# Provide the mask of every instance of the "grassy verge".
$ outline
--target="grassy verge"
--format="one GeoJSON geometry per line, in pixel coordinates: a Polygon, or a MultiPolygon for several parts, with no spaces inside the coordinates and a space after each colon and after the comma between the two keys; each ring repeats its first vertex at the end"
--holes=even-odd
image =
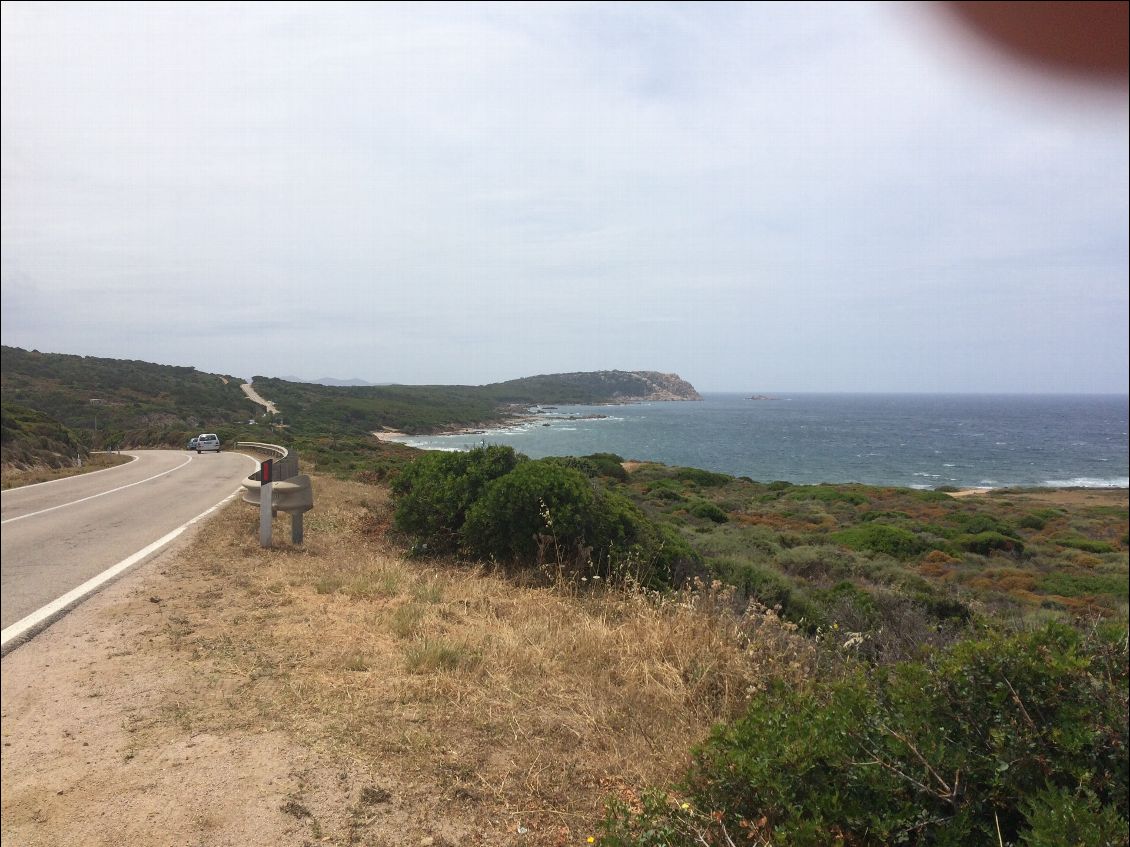
{"type": "MultiPolygon", "coordinates": [[[[596,830],[610,795],[631,800],[642,786],[673,779],[687,763],[690,746],[705,737],[716,722],[736,717],[768,678],[801,680],[818,659],[812,643],[772,613],[734,614],[728,590],[714,584],[662,597],[642,590],[578,593],[564,588],[525,586],[449,560],[408,560],[386,535],[391,513],[384,489],[320,476],[315,479],[317,507],[307,515],[305,547],[258,548],[253,515],[236,503],[207,525],[176,567],[177,597],[164,608],[170,624],[152,646],[187,666],[198,690],[176,692],[177,719],[186,730],[282,730],[318,750],[353,759],[362,769],[390,772],[440,801],[445,814],[461,819],[489,843],[510,843],[521,826],[529,843],[581,843],[596,830]]],[[[285,539],[285,517],[275,535],[285,539]]]]}

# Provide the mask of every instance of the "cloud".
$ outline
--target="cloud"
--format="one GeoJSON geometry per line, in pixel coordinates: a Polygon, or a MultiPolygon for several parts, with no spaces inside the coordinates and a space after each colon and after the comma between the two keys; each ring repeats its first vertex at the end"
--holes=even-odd
{"type": "Polygon", "coordinates": [[[3,6],[3,341],[43,349],[186,362],[225,372],[352,374],[375,381],[484,382],[538,372],[626,365],[676,370],[708,388],[912,390],[925,384],[948,390],[1123,390],[1126,382],[1127,104],[1070,102],[1018,90],[962,63],[901,12],[870,5],[698,5],[257,5],[3,6]],[[266,359],[246,338],[269,332],[285,336],[266,359]],[[980,364],[953,367],[945,348],[975,349],[980,364]],[[117,305],[92,324],[91,309],[109,299],[117,305]]]}

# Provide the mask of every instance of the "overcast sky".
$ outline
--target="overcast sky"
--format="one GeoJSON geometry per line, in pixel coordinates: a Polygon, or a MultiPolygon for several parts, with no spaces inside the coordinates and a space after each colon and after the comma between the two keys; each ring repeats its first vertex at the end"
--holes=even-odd
{"type": "Polygon", "coordinates": [[[1106,92],[1027,76],[1020,68],[987,58],[921,13],[896,5],[626,5],[36,4],[2,5],[2,343],[53,352],[140,359],[241,376],[353,377],[379,382],[478,384],[538,373],[619,368],[676,371],[702,390],[1126,392],[1128,367],[1128,122],[1126,89],[1106,92]]]}

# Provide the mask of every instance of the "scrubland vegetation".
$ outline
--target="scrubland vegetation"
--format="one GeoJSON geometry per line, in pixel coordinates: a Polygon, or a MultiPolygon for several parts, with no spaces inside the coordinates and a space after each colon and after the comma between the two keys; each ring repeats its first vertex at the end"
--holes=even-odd
{"type": "Polygon", "coordinates": [[[732,615],[777,613],[807,637],[816,652],[802,680],[768,673],[739,716],[718,726],[698,745],[682,778],[611,806],[604,828],[605,844],[1125,844],[1127,810],[1127,502],[1052,506],[1037,492],[1008,492],[960,500],[941,492],[858,486],[801,486],[757,483],[700,470],[643,464],[626,473],[617,456],[529,461],[502,447],[453,454],[428,454],[404,469],[394,481],[396,526],[412,538],[416,556],[458,555],[490,563],[507,574],[559,584],[676,591],[698,584],[728,585],[732,615]]]}
{"type": "Polygon", "coordinates": [[[258,722],[293,718],[362,757],[406,756],[456,803],[489,804],[528,828],[535,843],[570,843],[582,834],[609,845],[1115,845],[1127,845],[1127,701],[1128,517],[1126,492],[999,491],[960,500],[943,491],[755,481],[702,470],[623,461],[613,454],[530,460],[505,447],[429,455],[372,439],[373,429],[426,430],[496,419],[503,403],[594,402],[621,383],[536,378],[493,386],[327,388],[257,378],[259,390],[283,408],[283,426],[247,425],[251,407],[234,379],[147,364],[39,354],[4,348],[4,464],[8,467],[98,447],[86,422],[97,410],[105,437],[131,444],[176,446],[204,427],[225,440],[268,440],[295,447],[318,479],[319,506],[308,518],[308,545],[295,557],[260,551],[229,514],[198,551],[197,576],[217,583],[202,598],[238,589],[230,622],[197,609],[207,627],[170,630],[170,643],[216,672],[243,678],[258,722]],[[391,653],[401,657],[396,674],[373,672],[391,653]]]}

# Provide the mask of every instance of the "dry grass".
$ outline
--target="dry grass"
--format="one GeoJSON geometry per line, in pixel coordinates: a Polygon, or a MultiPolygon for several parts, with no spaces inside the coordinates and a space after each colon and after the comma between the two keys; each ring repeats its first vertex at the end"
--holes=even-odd
{"type": "MultiPolygon", "coordinates": [[[[191,663],[200,688],[169,704],[169,716],[180,725],[246,730],[284,729],[314,748],[345,756],[371,771],[391,772],[485,835],[486,842],[507,843],[519,823],[530,830],[523,843],[581,843],[594,829],[609,795],[631,798],[639,786],[676,777],[692,745],[705,737],[713,723],[739,713],[751,693],[772,678],[800,678],[815,661],[810,644],[770,612],[738,614],[719,585],[666,598],[639,590],[574,591],[564,587],[522,587],[488,572],[455,563],[408,561],[384,534],[390,516],[386,493],[374,487],[316,478],[316,510],[307,515],[305,548],[259,549],[254,517],[244,505],[235,503],[205,528],[177,566],[187,594],[167,608],[169,625],[152,649],[171,649],[191,663]]],[[[274,537],[288,537],[281,517],[274,537]]]]}

